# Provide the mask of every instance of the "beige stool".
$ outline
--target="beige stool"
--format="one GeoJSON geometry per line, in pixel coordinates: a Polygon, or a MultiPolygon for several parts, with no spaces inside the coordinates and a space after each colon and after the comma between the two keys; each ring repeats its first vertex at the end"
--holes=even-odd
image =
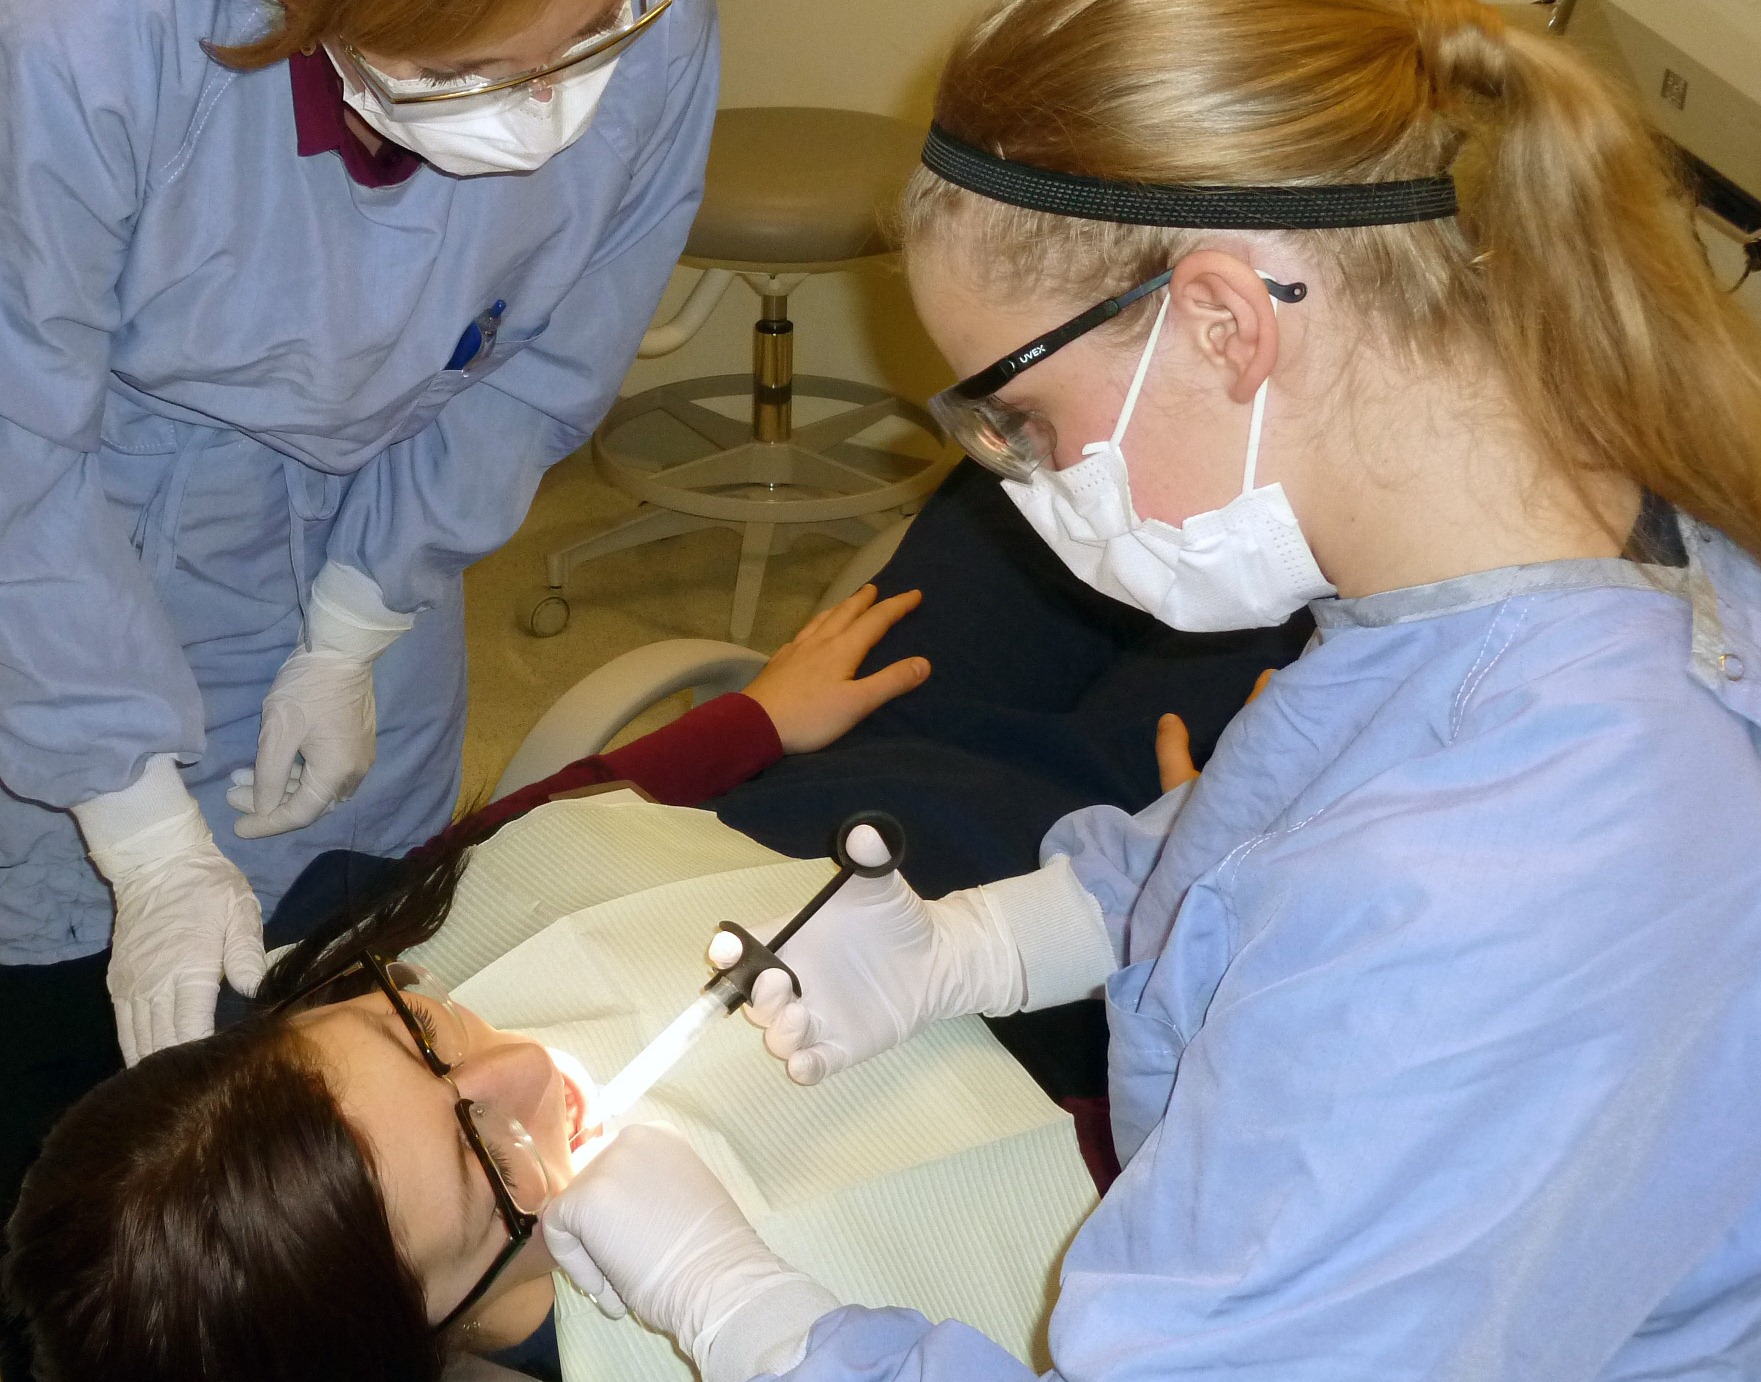
{"type": "MultiPolygon", "coordinates": [[[[676,350],[699,329],[736,277],[761,297],[761,315],[754,328],[752,373],[702,377],[651,389],[615,404],[592,439],[594,459],[601,476],[642,503],[634,517],[548,554],[548,586],[560,593],[572,568],[594,558],[708,527],[727,527],[743,534],[729,630],[735,642],[750,636],[767,559],[810,530],[859,547],[919,505],[953,465],[940,430],[924,410],[875,386],[819,375],[795,375],[788,297],[808,275],[843,270],[889,251],[882,223],[918,156],[922,133],[898,120],[850,111],[798,107],[723,110],[716,120],[704,197],[681,263],[705,271],[672,321],[649,332],[639,353],[645,358],[676,350]],[[792,417],[795,399],[826,400],[846,406],[801,426],[792,417]],[[750,396],[750,422],[706,406],[706,400],[750,396]]],[[[566,600],[556,592],[542,599],[528,617],[528,630],[540,637],[560,632],[569,618],[566,600]]]]}

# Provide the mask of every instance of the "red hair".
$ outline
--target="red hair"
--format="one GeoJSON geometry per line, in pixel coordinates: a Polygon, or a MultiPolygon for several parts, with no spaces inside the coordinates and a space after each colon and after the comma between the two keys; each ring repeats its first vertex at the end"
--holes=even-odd
{"type": "Polygon", "coordinates": [[[328,42],[351,45],[376,56],[403,59],[450,56],[465,49],[503,41],[532,24],[545,7],[547,0],[299,0],[283,7],[280,27],[254,42],[210,50],[218,60],[238,69],[250,70],[265,67],[328,42]]]}

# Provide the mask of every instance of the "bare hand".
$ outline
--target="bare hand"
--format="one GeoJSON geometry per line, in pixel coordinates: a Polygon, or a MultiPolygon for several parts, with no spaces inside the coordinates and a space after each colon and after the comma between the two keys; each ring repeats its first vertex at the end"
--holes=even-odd
{"type": "Polygon", "coordinates": [[[1191,758],[1189,732],[1180,716],[1170,713],[1162,715],[1157,726],[1155,748],[1162,792],[1166,793],[1200,775],[1191,758]]]}
{"type": "MultiPolygon", "coordinates": [[[[1166,793],[1200,775],[1191,758],[1189,731],[1178,714],[1168,713],[1158,720],[1155,749],[1162,791],[1166,793]]],[[[1267,669],[1259,675],[1244,705],[1249,704],[1266,689],[1274,674],[1274,669],[1267,669]]]]}
{"type": "Polygon", "coordinates": [[[882,636],[921,602],[921,591],[910,591],[877,603],[877,587],[868,584],[854,595],[814,617],[792,641],[777,651],[744,691],[764,709],[774,725],[786,754],[818,750],[835,741],[880,706],[921,684],[931,672],[927,658],[917,657],[900,660],[864,678],[854,679],[857,668],[882,636]]]}

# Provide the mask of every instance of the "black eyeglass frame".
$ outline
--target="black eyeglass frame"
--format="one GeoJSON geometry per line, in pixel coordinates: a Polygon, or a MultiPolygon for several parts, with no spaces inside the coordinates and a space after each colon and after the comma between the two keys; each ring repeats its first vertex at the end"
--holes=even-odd
{"type": "MultiPolygon", "coordinates": [[[[1026,368],[1038,363],[1119,315],[1128,307],[1169,283],[1174,275],[1170,269],[1090,308],[1033,340],[984,369],[959,381],[946,392],[974,401],[995,394],[1026,368]]],[[[1303,302],[1309,291],[1304,283],[1284,285],[1262,275],[1269,294],[1284,303],[1303,302]]]]}
{"type": "Polygon", "coordinates": [[[450,1073],[456,1067],[442,1060],[435,1052],[418,1019],[413,1014],[390,976],[387,959],[365,950],[342,969],[309,984],[273,1007],[276,1015],[294,1009],[325,988],[363,970],[388,1001],[410,1035],[424,1063],[435,1076],[447,1083],[458,1097],[453,1110],[467,1143],[487,1178],[509,1238],[508,1244],[465,1297],[433,1328],[435,1333],[444,1333],[483,1297],[492,1284],[535,1233],[540,1216],[518,1208],[499,1168],[471,1118],[470,1111],[475,1102],[461,1095],[450,1073]]]}

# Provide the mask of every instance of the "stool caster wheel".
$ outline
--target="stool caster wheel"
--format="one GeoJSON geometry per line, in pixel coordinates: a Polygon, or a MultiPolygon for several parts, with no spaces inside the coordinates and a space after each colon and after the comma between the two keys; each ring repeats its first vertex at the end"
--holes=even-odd
{"type": "Polygon", "coordinates": [[[569,602],[560,595],[552,594],[540,599],[527,615],[524,622],[527,632],[537,638],[549,638],[560,634],[568,625],[571,613],[569,602]]]}

